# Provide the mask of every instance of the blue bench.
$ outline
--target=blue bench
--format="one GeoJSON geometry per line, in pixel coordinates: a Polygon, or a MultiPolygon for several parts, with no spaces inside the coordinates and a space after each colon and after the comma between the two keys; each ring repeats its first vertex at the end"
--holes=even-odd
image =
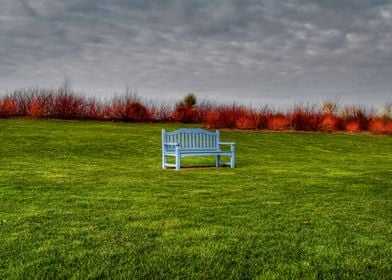
{"type": "Polygon", "coordinates": [[[181,162],[181,157],[194,156],[216,156],[216,167],[223,165],[230,165],[231,169],[235,167],[235,142],[220,142],[220,132],[217,130],[213,132],[198,128],[196,129],[190,129],[185,128],[170,132],[167,132],[162,128],[162,168],[165,169],[168,167],[175,167],[176,170],[180,170],[181,162]],[[223,156],[230,156],[230,162],[221,162],[220,157],[223,156]],[[175,157],[175,163],[167,163],[167,157],[175,157]],[[230,145],[230,150],[221,150],[221,145],[230,145]]]}

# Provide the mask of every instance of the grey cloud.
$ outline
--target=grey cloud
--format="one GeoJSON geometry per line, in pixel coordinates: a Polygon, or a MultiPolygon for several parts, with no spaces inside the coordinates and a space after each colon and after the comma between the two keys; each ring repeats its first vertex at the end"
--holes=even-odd
{"type": "Polygon", "coordinates": [[[131,1],[119,0],[83,0],[55,1],[4,0],[3,8],[0,12],[0,85],[9,89],[32,85],[45,86],[61,79],[66,75],[72,79],[74,86],[93,92],[101,90],[110,94],[127,84],[153,94],[192,91],[208,97],[212,93],[223,98],[234,98],[240,95],[249,100],[270,100],[323,98],[327,95],[341,93],[351,100],[365,101],[368,91],[377,94],[381,103],[391,97],[392,55],[390,46],[392,42],[392,6],[390,1],[351,0],[329,1],[217,0],[168,1],[140,0],[131,1]]]}

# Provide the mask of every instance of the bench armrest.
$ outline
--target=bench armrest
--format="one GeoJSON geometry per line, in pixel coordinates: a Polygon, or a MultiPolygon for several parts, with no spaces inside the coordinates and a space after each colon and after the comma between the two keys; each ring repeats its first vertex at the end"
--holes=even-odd
{"type": "MultiPolygon", "coordinates": [[[[233,153],[235,153],[235,148],[236,150],[235,145],[237,143],[233,142],[218,142],[218,146],[223,145],[230,145],[230,151],[233,153]]],[[[220,150],[220,147],[219,148],[220,150]]]]}
{"type": "Polygon", "coordinates": [[[234,142],[220,142],[217,144],[222,145],[220,144],[227,145],[233,145],[237,144],[234,142]]]}
{"type": "Polygon", "coordinates": [[[168,143],[163,143],[164,145],[169,146],[180,146],[180,144],[175,142],[166,142],[168,143]]]}

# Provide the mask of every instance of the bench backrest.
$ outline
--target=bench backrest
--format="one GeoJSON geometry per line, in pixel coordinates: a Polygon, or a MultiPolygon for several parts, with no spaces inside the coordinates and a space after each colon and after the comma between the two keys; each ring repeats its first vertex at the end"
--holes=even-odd
{"type": "MultiPolygon", "coordinates": [[[[170,132],[166,132],[163,128],[162,131],[162,143],[179,143],[181,148],[191,149],[214,150],[218,149],[220,140],[220,135],[218,129],[214,132],[208,131],[200,128],[192,129],[183,128],[178,130],[170,132]]],[[[162,148],[166,151],[174,151],[176,147],[172,146],[167,146],[162,148]]]]}

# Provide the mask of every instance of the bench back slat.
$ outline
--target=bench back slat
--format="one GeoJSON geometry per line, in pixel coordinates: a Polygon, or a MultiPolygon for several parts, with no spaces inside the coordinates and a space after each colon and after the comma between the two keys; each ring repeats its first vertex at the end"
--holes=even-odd
{"type": "MultiPolygon", "coordinates": [[[[214,150],[218,149],[219,145],[218,146],[220,136],[219,131],[211,132],[200,128],[192,129],[183,128],[175,131],[169,132],[162,130],[162,144],[167,143],[179,143],[180,147],[191,150],[196,150],[200,149],[205,150],[214,150]]],[[[172,146],[166,146],[162,148],[166,151],[174,151],[176,147],[172,146]]]]}

